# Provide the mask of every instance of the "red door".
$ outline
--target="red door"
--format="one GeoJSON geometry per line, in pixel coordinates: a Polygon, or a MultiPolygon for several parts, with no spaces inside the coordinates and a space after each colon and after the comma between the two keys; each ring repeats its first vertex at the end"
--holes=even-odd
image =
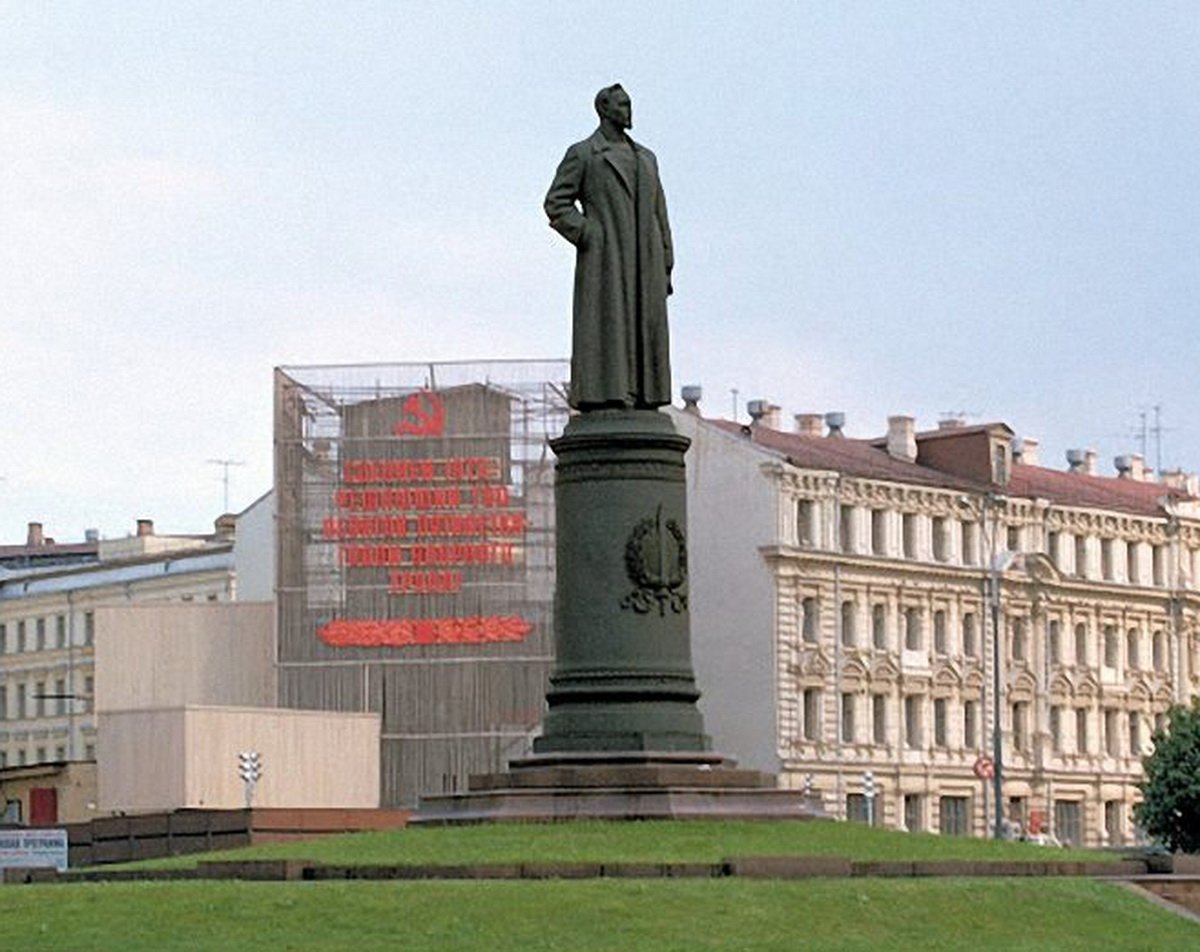
{"type": "Polygon", "coordinates": [[[29,822],[31,826],[52,826],[58,822],[57,805],[57,788],[31,788],[30,793],[30,799],[29,822]]]}

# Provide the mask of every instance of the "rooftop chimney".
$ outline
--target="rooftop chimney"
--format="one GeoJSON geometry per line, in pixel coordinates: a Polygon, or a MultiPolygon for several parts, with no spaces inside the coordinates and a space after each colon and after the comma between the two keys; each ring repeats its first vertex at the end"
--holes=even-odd
{"type": "Polygon", "coordinates": [[[1098,457],[1096,451],[1090,449],[1085,451],[1084,466],[1084,472],[1088,475],[1098,475],[1098,467],[1097,463],[1098,457]]]}
{"type": "Polygon", "coordinates": [[[154,524],[152,519],[141,518],[136,521],[137,530],[135,534],[139,537],[154,536],[154,524]]]}
{"type": "Polygon", "coordinates": [[[1028,437],[1014,439],[1012,447],[1014,462],[1024,465],[1031,466],[1039,466],[1039,458],[1038,453],[1039,443],[1037,439],[1028,437]]]}
{"type": "Polygon", "coordinates": [[[85,529],[84,539],[88,543],[98,543],[100,540],[100,533],[98,529],[94,528],[85,529]]]}
{"type": "Polygon", "coordinates": [[[915,462],[917,455],[917,445],[915,435],[915,420],[912,416],[897,415],[888,417],[887,450],[890,456],[910,462],[915,462]]]}
{"type": "Polygon", "coordinates": [[[702,397],[702,388],[698,385],[684,385],[681,390],[681,395],[685,405],[684,411],[699,417],[700,413],[698,405],[702,397]]]}
{"type": "Polygon", "coordinates": [[[945,430],[963,428],[966,422],[964,418],[957,416],[948,416],[938,420],[938,430],[945,430]]]}
{"type": "Polygon", "coordinates": [[[758,425],[768,410],[768,401],[759,399],[748,401],[747,406],[747,412],[751,419],[751,425],[758,425]]]}
{"type": "Polygon", "coordinates": [[[1118,478],[1128,480],[1132,478],[1132,461],[1130,455],[1121,455],[1114,458],[1114,467],[1117,472],[1118,478]]]}
{"type": "Polygon", "coordinates": [[[43,525],[39,522],[29,522],[28,525],[26,546],[31,547],[40,547],[45,545],[46,541],[43,532],[43,525]]]}
{"type": "Polygon", "coordinates": [[[832,411],[826,413],[824,417],[825,422],[829,429],[828,437],[844,437],[843,429],[845,425],[845,413],[838,411],[832,411]]]}
{"type": "Polygon", "coordinates": [[[781,430],[783,424],[781,407],[768,403],[765,411],[759,424],[773,430],[781,430]]]}
{"type": "Polygon", "coordinates": [[[795,431],[798,435],[810,437],[820,437],[823,431],[822,427],[823,419],[821,414],[805,413],[794,415],[795,427],[795,431]]]}
{"type": "Polygon", "coordinates": [[[1130,454],[1130,461],[1131,465],[1130,478],[1136,481],[1146,481],[1146,470],[1144,457],[1140,454],[1130,454]]]}

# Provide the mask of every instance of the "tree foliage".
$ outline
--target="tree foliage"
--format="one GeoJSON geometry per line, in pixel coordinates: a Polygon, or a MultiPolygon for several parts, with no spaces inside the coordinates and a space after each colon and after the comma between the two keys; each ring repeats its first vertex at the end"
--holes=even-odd
{"type": "Polygon", "coordinates": [[[1173,851],[1200,852],[1200,699],[1194,699],[1191,706],[1176,705],[1170,709],[1165,730],[1156,731],[1153,736],[1153,752],[1142,760],[1146,778],[1139,784],[1144,800],[1135,807],[1135,817],[1144,830],[1173,851]]]}

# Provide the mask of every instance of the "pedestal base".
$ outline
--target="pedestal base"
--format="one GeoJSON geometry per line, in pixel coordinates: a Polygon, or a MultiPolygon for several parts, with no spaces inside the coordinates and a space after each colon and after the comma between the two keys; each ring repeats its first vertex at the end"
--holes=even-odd
{"type": "Polygon", "coordinates": [[[776,788],[773,775],[738,768],[718,755],[630,752],[626,754],[536,756],[509,764],[509,771],[471,777],[469,792],[423,798],[410,823],[421,825],[509,822],[549,822],[590,819],[619,821],[667,819],[805,820],[826,817],[818,801],[798,791],[776,788]]]}

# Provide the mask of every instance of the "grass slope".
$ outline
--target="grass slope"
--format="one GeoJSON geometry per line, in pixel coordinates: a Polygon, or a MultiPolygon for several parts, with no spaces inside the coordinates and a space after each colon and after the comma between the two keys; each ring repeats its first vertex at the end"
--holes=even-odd
{"type": "Polygon", "coordinates": [[[417,827],[374,833],[354,834],[309,841],[269,844],[213,854],[185,856],[138,865],[160,867],[190,867],[202,859],[296,858],[337,865],[439,865],[546,861],[591,862],[715,862],[732,857],[762,855],[810,855],[843,856],[861,860],[915,860],[938,859],[1001,860],[1111,859],[1112,854],[1038,847],[1027,844],[898,832],[830,821],[796,822],[736,822],[714,821],[611,823],[587,821],[555,824],[503,824],[439,828],[417,827]]]}
{"type": "Polygon", "coordinates": [[[1200,948],[1200,926],[1146,903],[1115,886],[1084,880],[866,880],[785,882],[706,880],[485,882],[246,883],[223,881],[188,883],[110,883],[0,888],[0,949],[22,952],[77,950],[137,952],[275,950],[453,950],[457,952],[571,949],[575,952],[681,950],[921,950],[1136,950],[1178,952],[1200,948]]]}

